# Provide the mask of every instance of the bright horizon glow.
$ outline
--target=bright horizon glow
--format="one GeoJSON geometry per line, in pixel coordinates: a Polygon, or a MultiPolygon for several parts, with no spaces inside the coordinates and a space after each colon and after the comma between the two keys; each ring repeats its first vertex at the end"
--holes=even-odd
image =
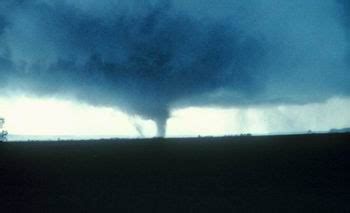
{"type": "Polygon", "coordinates": [[[342,98],[336,97],[322,103],[315,103],[303,105],[287,105],[267,106],[243,108],[230,108],[226,109],[212,108],[199,108],[192,107],[180,110],[174,112],[172,117],[168,122],[167,136],[186,135],[193,136],[200,135],[204,136],[209,135],[215,136],[226,135],[233,135],[250,133],[255,134],[269,134],[292,133],[308,132],[310,130],[316,132],[324,132],[334,128],[340,129],[350,127],[350,98],[342,98]]]}
{"type": "Polygon", "coordinates": [[[131,117],[119,111],[105,107],[96,107],[84,104],[80,104],[70,101],[53,99],[41,99],[24,96],[8,99],[4,98],[0,99],[0,115],[6,119],[6,127],[11,134],[22,135],[69,135],[73,136],[86,135],[113,135],[133,137],[139,136],[132,123],[141,122],[146,129],[148,133],[153,134],[152,130],[148,130],[153,124],[147,121],[141,121],[136,117],[131,117]]]}
{"type": "MultiPolygon", "coordinates": [[[[324,103],[309,104],[300,106],[292,105],[282,105],[270,107],[230,108],[225,109],[205,107],[192,107],[174,110],[168,121],[167,132],[167,137],[190,136],[209,136],[232,135],[248,133],[257,134],[264,134],[286,132],[327,131],[332,128],[344,128],[350,126],[350,98],[333,98],[324,103]]],[[[0,116],[6,119],[5,128],[13,135],[31,135],[46,136],[50,135],[92,136],[149,137],[156,136],[156,127],[154,122],[150,120],[145,120],[137,116],[130,116],[116,109],[104,107],[97,107],[65,100],[51,99],[42,99],[25,96],[19,96],[10,98],[0,97],[0,116]],[[136,126],[141,127],[142,132],[137,131],[136,126]]]]}

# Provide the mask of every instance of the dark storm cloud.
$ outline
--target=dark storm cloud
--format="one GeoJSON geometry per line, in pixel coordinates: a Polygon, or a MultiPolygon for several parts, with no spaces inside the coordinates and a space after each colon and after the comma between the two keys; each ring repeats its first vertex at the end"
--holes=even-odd
{"type": "Polygon", "coordinates": [[[3,37],[3,35],[8,24],[6,18],[0,14],[0,89],[5,87],[7,84],[8,78],[11,73],[12,75],[13,68],[13,64],[10,57],[10,53],[5,41],[3,37]]]}
{"type": "Polygon", "coordinates": [[[131,114],[136,114],[157,121],[159,135],[165,135],[166,120],[170,115],[170,110],[174,108],[195,105],[214,105],[219,106],[295,102],[304,103],[324,100],[335,95],[346,95],[350,92],[348,84],[349,80],[348,69],[345,62],[346,40],[343,34],[345,25],[336,14],[344,7],[332,0],[321,2],[311,0],[307,2],[299,0],[292,3],[272,0],[265,1],[251,0],[244,3],[237,1],[160,1],[48,1],[40,0],[22,1],[6,0],[0,10],[0,33],[1,37],[0,68],[1,77],[7,78],[11,89],[20,89],[26,92],[44,96],[58,95],[64,97],[73,97],[94,105],[115,106],[131,114]]]}
{"type": "Polygon", "coordinates": [[[346,0],[338,0],[338,1],[341,6],[341,8],[342,8],[340,13],[342,18],[343,18],[344,23],[349,27],[350,27],[350,1],[346,0]]]}
{"type": "MultiPolygon", "coordinates": [[[[340,4],[342,9],[341,8],[340,14],[343,22],[346,27],[346,35],[349,45],[350,39],[350,1],[346,0],[338,0],[339,4],[340,4]]],[[[346,57],[347,63],[350,67],[350,47],[348,44],[347,47],[347,55],[346,57]]],[[[350,86],[348,87],[349,89],[350,87],[350,86]]]]}

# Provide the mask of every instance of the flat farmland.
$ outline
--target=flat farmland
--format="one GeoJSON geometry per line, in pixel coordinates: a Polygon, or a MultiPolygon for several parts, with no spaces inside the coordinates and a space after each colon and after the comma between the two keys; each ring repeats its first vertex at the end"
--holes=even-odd
{"type": "Polygon", "coordinates": [[[39,142],[16,142],[0,143],[0,208],[7,212],[61,212],[65,211],[84,212],[112,211],[131,212],[211,212],[215,211],[244,212],[350,212],[350,134],[321,134],[266,136],[214,137],[190,138],[118,139],[75,141],[39,142]]]}

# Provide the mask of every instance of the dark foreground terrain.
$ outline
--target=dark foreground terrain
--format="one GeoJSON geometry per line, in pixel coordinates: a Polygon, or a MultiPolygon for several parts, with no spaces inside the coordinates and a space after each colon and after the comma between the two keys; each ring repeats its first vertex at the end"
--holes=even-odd
{"type": "Polygon", "coordinates": [[[311,134],[287,136],[241,137],[178,139],[117,140],[36,143],[0,143],[0,212],[99,212],[103,211],[118,212],[272,212],[350,212],[350,134],[311,134]]]}

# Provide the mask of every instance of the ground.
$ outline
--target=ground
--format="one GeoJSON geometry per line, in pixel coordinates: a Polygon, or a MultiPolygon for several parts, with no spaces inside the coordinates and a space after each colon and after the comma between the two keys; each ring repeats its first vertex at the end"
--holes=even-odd
{"type": "Polygon", "coordinates": [[[216,211],[235,212],[350,212],[350,134],[317,134],[282,136],[253,136],[210,138],[119,140],[40,142],[0,143],[0,200],[2,212],[61,212],[65,211],[84,212],[110,211],[131,212],[212,212],[216,211]]]}

